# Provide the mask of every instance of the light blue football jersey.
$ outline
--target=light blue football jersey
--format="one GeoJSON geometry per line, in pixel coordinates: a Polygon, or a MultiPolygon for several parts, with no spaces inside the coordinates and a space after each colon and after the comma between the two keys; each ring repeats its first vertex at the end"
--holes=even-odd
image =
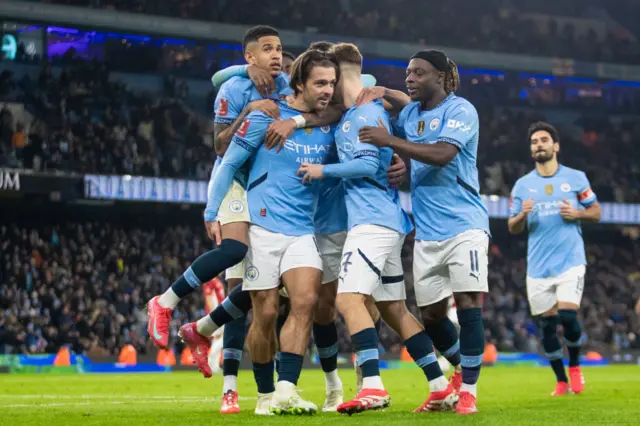
{"type": "MultiPolygon", "coordinates": [[[[345,196],[342,179],[327,177],[314,182],[316,194],[315,201],[314,217],[315,233],[319,235],[327,235],[340,232],[344,232],[348,230],[347,210],[345,202],[345,196]]],[[[327,157],[326,164],[333,164],[339,162],[335,143],[333,144],[327,157]]],[[[331,132],[334,132],[334,128],[331,128],[331,132]]]]}
{"type": "Polygon", "coordinates": [[[346,111],[335,133],[335,138],[340,164],[325,166],[323,173],[329,177],[342,177],[344,186],[349,230],[357,225],[367,224],[383,226],[394,230],[402,234],[408,234],[413,228],[410,219],[401,207],[397,189],[389,187],[386,170],[391,164],[393,152],[391,148],[378,148],[373,145],[360,142],[358,136],[360,128],[367,126],[378,126],[378,119],[382,119],[386,127],[390,129],[388,116],[380,101],[358,107],[354,106],[346,111]]]}
{"type": "MultiPolygon", "coordinates": [[[[231,124],[238,118],[245,107],[251,102],[258,100],[264,99],[250,79],[241,77],[232,77],[221,86],[216,96],[214,104],[214,113],[215,111],[214,123],[231,124]]],[[[268,97],[275,100],[282,99],[293,92],[289,85],[289,77],[281,73],[275,78],[276,86],[276,90],[268,97]]],[[[246,187],[248,175],[248,171],[247,166],[239,169],[234,178],[244,187],[246,187]]],[[[214,165],[214,172],[221,161],[219,156],[214,165]]]]}
{"type": "Polygon", "coordinates": [[[512,217],[520,213],[524,200],[533,199],[534,207],[527,220],[528,236],[527,275],[533,278],[545,278],[557,276],[574,267],[586,264],[586,259],[580,221],[566,221],[561,217],[559,207],[567,200],[575,208],[585,208],[594,204],[598,199],[591,189],[588,179],[583,172],[560,165],[555,174],[548,177],[541,176],[535,169],[518,180],[512,191],[510,207],[510,213],[512,217]]]}
{"type": "MultiPolygon", "coordinates": [[[[314,211],[316,190],[313,185],[303,185],[301,176],[296,175],[301,163],[325,164],[333,141],[333,133],[331,128],[299,129],[287,140],[281,153],[266,149],[263,144],[268,127],[273,120],[261,112],[255,111],[248,116],[234,136],[213,183],[212,195],[205,211],[205,219],[208,211],[210,215],[216,214],[238,168],[248,161],[250,170],[247,188],[247,193],[251,222],[272,232],[292,236],[314,234],[314,211]]],[[[302,113],[290,107],[283,100],[279,104],[282,119],[287,119],[302,113]]]]}
{"type": "Polygon", "coordinates": [[[416,226],[416,240],[439,241],[448,240],[465,231],[476,229],[482,230],[489,234],[489,220],[487,210],[480,196],[477,165],[476,165],[479,131],[479,123],[477,111],[470,102],[452,93],[436,107],[430,110],[423,110],[418,102],[411,103],[404,108],[394,122],[394,129],[398,135],[413,143],[428,144],[447,142],[457,147],[460,151],[449,164],[443,167],[433,166],[411,159],[411,189],[413,214],[416,226]]]}

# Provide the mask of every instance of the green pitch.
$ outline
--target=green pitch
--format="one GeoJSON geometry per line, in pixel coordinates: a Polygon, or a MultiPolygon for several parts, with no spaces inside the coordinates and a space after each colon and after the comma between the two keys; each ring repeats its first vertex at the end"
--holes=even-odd
{"type": "MultiPolygon", "coordinates": [[[[551,369],[538,367],[497,367],[483,368],[479,388],[479,414],[468,417],[458,416],[452,413],[411,413],[412,409],[420,405],[427,396],[425,379],[418,369],[383,370],[383,379],[392,397],[392,407],[384,411],[366,413],[350,417],[320,413],[314,417],[277,417],[267,418],[254,416],[255,388],[251,371],[241,371],[239,380],[242,414],[222,416],[218,413],[222,377],[205,380],[197,372],[138,375],[0,375],[0,418],[5,421],[0,426],[17,425],[95,425],[110,424],[155,425],[178,424],[184,426],[225,424],[260,425],[301,424],[331,424],[340,418],[341,424],[364,425],[426,424],[433,425],[455,424],[506,425],[559,425],[563,424],[638,425],[640,417],[640,366],[585,367],[586,390],[583,394],[552,398],[549,394],[555,386],[551,369]]],[[[324,383],[322,371],[303,371],[300,386],[303,396],[322,406],[324,395],[324,383]]],[[[341,376],[345,386],[345,397],[353,395],[355,376],[351,370],[342,370],[341,376]]]]}

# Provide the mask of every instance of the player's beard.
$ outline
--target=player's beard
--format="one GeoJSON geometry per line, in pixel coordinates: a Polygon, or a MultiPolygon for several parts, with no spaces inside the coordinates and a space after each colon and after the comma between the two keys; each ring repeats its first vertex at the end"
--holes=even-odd
{"type": "Polygon", "coordinates": [[[535,162],[540,164],[544,164],[554,159],[554,155],[553,151],[548,152],[546,151],[542,151],[544,152],[537,151],[533,156],[533,158],[535,162]]]}

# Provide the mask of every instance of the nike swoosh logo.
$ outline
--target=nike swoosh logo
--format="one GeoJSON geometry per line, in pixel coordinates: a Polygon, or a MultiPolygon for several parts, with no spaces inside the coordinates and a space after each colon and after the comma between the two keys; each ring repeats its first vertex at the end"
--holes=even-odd
{"type": "Polygon", "coordinates": [[[471,273],[468,274],[472,277],[474,277],[478,282],[479,280],[478,276],[471,273]]]}
{"type": "Polygon", "coordinates": [[[154,320],[153,330],[154,338],[159,340],[162,339],[162,335],[160,335],[157,331],[157,320],[154,320]]]}

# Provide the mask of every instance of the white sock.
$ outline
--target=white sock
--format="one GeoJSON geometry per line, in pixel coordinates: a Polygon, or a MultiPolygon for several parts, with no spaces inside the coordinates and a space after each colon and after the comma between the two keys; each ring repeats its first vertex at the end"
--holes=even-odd
{"type": "Polygon", "coordinates": [[[446,390],[449,384],[447,380],[444,376],[441,376],[436,379],[432,380],[429,381],[429,385],[430,391],[431,393],[436,392],[438,392],[446,390]]]}
{"type": "Polygon", "coordinates": [[[471,393],[475,398],[476,396],[477,388],[477,384],[472,384],[474,385],[462,383],[460,391],[461,393],[463,392],[467,392],[471,393]]]}
{"type": "Polygon", "coordinates": [[[383,384],[380,376],[372,376],[370,377],[364,377],[363,380],[363,389],[375,389],[384,390],[384,386],[383,384]]]}
{"type": "Polygon", "coordinates": [[[342,389],[342,383],[336,369],[330,372],[326,372],[324,373],[325,375],[326,389],[342,389]]]}
{"type": "Polygon", "coordinates": [[[227,393],[229,391],[237,391],[237,376],[233,375],[225,375],[223,379],[223,395],[227,393]]]}
{"type": "Polygon", "coordinates": [[[461,364],[457,364],[459,365],[455,365],[454,368],[455,373],[461,373],[462,369],[461,371],[461,364]]]}
{"type": "Polygon", "coordinates": [[[165,308],[175,309],[175,308],[180,301],[180,297],[173,291],[171,286],[167,291],[160,296],[158,300],[159,305],[165,308]]]}
{"type": "Polygon", "coordinates": [[[197,321],[196,325],[198,333],[206,337],[210,337],[218,328],[214,321],[213,321],[208,314],[197,321]]]}
{"type": "Polygon", "coordinates": [[[275,389],[275,393],[278,394],[283,394],[288,395],[296,393],[296,385],[290,382],[286,381],[278,381],[276,384],[275,389]]]}

